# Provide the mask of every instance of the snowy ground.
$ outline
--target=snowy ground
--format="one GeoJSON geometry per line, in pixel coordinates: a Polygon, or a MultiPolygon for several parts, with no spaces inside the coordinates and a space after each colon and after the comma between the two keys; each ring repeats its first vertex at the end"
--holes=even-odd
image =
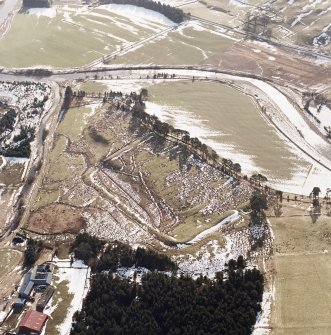
{"type": "Polygon", "coordinates": [[[176,24],[164,16],[164,15],[154,11],[140,7],[129,5],[110,4],[106,5],[103,5],[99,8],[106,9],[113,13],[121,15],[126,17],[133,21],[133,22],[142,26],[148,27],[145,22],[151,22],[155,24],[161,24],[167,26],[175,26],[176,24]]]}
{"type": "Polygon", "coordinates": [[[52,8],[30,8],[28,11],[29,14],[31,14],[35,15],[39,17],[41,16],[45,16],[50,18],[54,18],[56,15],[56,8],[54,7],[50,7],[52,8]]]}
{"type": "MultiPolygon", "coordinates": [[[[64,335],[69,333],[71,328],[72,318],[73,314],[82,307],[83,299],[87,293],[88,289],[90,273],[90,268],[84,264],[81,260],[75,260],[71,266],[70,264],[70,260],[65,261],[59,260],[55,260],[54,263],[58,268],[57,275],[60,277],[59,282],[66,281],[68,282],[68,289],[69,293],[74,294],[69,310],[67,312],[66,318],[62,324],[57,326],[60,333],[64,335]]],[[[49,314],[56,308],[56,306],[52,306],[54,307],[50,307],[49,314]]]]}
{"type": "Polygon", "coordinates": [[[52,103],[50,98],[51,94],[51,86],[45,83],[37,82],[24,83],[18,84],[10,82],[0,82],[0,101],[8,104],[10,108],[14,108],[17,112],[16,122],[13,130],[1,135],[6,137],[1,145],[11,144],[14,136],[19,134],[22,126],[35,128],[36,130],[45,111],[49,109],[52,103]]]}
{"type": "Polygon", "coordinates": [[[263,296],[262,304],[261,305],[262,310],[263,311],[258,314],[256,322],[252,335],[266,335],[270,334],[271,331],[269,322],[270,322],[271,305],[275,298],[275,287],[273,286],[269,289],[264,291],[263,296]]]}
{"type": "MultiPolygon", "coordinates": [[[[213,74],[208,72],[208,78],[228,79],[237,82],[246,82],[252,85],[259,91],[258,98],[261,103],[272,107],[271,112],[267,113],[272,122],[288,136],[286,139],[282,133],[280,137],[290,144],[295,155],[301,157],[309,163],[312,167],[304,171],[297,171],[294,175],[291,180],[276,180],[270,185],[285,191],[300,194],[309,194],[314,186],[318,185],[324,194],[326,189],[331,183],[331,171],[327,170],[331,167],[331,145],[323,138],[312,130],[303,118],[301,114],[290,102],[286,96],[274,87],[269,84],[257,79],[246,78],[222,74],[213,74]]],[[[189,131],[192,135],[202,138],[204,142],[212,147],[223,157],[233,158],[241,164],[245,173],[252,173],[259,169],[252,163],[252,159],[247,155],[238,155],[237,150],[214,141],[213,138],[216,135],[206,127],[201,127],[201,120],[196,120],[190,113],[176,110],[172,108],[161,106],[155,104],[147,103],[147,109],[151,114],[155,114],[163,121],[168,121],[171,115],[176,121],[175,127],[189,131]]],[[[172,70],[177,75],[188,75],[205,78],[207,73],[196,71],[172,70]]]]}
{"type": "MultiPolygon", "coordinates": [[[[210,278],[214,278],[216,273],[225,269],[225,264],[231,259],[236,259],[241,255],[248,260],[247,267],[253,267],[257,266],[257,259],[263,259],[263,263],[270,258],[272,250],[272,242],[273,238],[272,233],[268,225],[261,226],[255,225],[236,230],[232,228],[227,230],[225,225],[221,233],[225,238],[225,245],[221,246],[218,240],[211,240],[200,248],[194,255],[185,255],[177,256],[176,260],[179,265],[179,274],[187,274],[196,279],[200,274],[205,275],[210,278]],[[263,246],[252,250],[252,246],[262,239],[263,241],[263,246]]],[[[270,333],[269,323],[270,319],[271,305],[274,299],[274,288],[271,284],[271,288],[266,287],[263,295],[262,308],[262,312],[258,315],[253,335],[266,335],[270,333]]]]}
{"type": "Polygon", "coordinates": [[[244,228],[239,231],[232,230],[227,233],[223,231],[226,241],[224,246],[221,246],[217,240],[212,240],[203,246],[201,248],[195,255],[178,256],[177,261],[179,265],[179,272],[197,277],[201,273],[209,277],[213,278],[216,272],[224,270],[224,264],[231,259],[236,259],[242,254],[246,259],[249,252],[251,260],[249,266],[253,266],[256,265],[254,259],[259,256],[268,257],[271,252],[271,238],[269,230],[266,226],[258,227],[254,227],[253,231],[251,227],[244,228]],[[264,235],[264,247],[251,252],[252,244],[259,240],[259,235],[264,235]]]}
{"type": "Polygon", "coordinates": [[[235,212],[226,218],[224,219],[214,226],[206,230],[199,234],[191,240],[186,243],[190,245],[194,244],[203,239],[212,233],[216,232],[217,231],[222,227],[225,225],[235,221],[235,220],[239,219],[240,216],[237,210],[235,212]]]}
{"type": "MultiPolygon", "coordinates": [[[[292,178],[282,180],[272,178],[272,176],[268,176],[270,186],[291,193],[308,195],[314,186],[320,186],[323,195],[331,183],[331,146],[321,135],[314,132],[303,117],[303,107],[295,107],[281,91],[269,84],[260,80],[232,75],[211,72],[192,70],[163,70],[158,71],[152,70],[112,71],[113,79],[118,74],[121,79],[104,81],[108,87],[118,90],[122,87],[129,91],[148,86],[159,82],[163,79],[149,80],[143,80],[147,75],[151,78],[155,74],[160,73],[175,74],[177,79],[182,78],[192,79],[192,77],[225,80],[229,81],[243,88],[245,92],[255,96],[261,106],[266,106],[265,116],[270,125],[274,127],[278,134],[290,147],[294,157],[301,161],[305,162],[306,167],[301,167],[292,173],[292,178]]],[[[259,171],[259,167],[255,165],[252,157],[247,154],[238,153],[238,149],[215,140],[215,136],[219,135],[204,125],[191,113],[167,106],[163,106],[147,102],[147,110],[158,117],[163,121],[168,122],[172,119],[176,128],[187,130],[194,136],[199,137],[202,141],[216,150],[219,155],[240,163],[245,174],[251,174],[259,171]]],[[[323,119],[323,124],[329,124],[329,109],[323,107],[320,113],[320,118],[323,119]]]]}

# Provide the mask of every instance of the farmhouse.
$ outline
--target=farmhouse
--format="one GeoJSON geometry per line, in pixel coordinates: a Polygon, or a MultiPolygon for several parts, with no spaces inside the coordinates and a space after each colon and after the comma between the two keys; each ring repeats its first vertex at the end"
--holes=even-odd
{"type": "Polygon", "coordinates": [[[45,263],[45,264],[37,266],[32,272],[31,279],[30,279],[34,284],[35,285],[49,285],[51,284],[52,276],[52,272],[53,268],[51,264],[45,263]]]}
{"type": "Polygon", "coordinates": [[[47,320],[48,316],[45,314],[36,311],[30,310],[23,316],[23,317],[19,325],[19,330],[18,334],[21,335],[25,335],[40,334],[47,320]]]}

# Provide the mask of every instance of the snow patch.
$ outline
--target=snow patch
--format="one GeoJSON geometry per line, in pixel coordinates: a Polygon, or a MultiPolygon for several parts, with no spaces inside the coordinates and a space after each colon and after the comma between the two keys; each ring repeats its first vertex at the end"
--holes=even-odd
{"type": "Polygon", "coordinates": [[[56,12],[57,14],[56,8],[52,7],[50,8],[34,8],[28,9],[28,13],[31,14],[38,16],[38,19],[40,16],[44,16],[47,17],[52,18],[56,17],[56,12]]]}
{"type": "Polygon", "coordinates": [[[175,26],[176,24],[172,21],[167,18],[163,15],[157,12],[144,8],[131,5],[106,4],[108,5],[102,5],[99,7],[107,10],[116,14],[124,16],[135,22],[141,23],[145,23],[149,21],[153,22],[167,26],[175,26]]]}
{"type": "Polygon", "coordinates": [[[224,219],[214,226],[208,229],[207,229],[199,234],[194,238],[188,242],[186,243],[189,244],[194,244],[201,240],[210,234],[215,232],[219,230],[222,226],[226,225],[238,219],[240,216],[238,211],[234,211],[236,212],[232,214],[231,215],[224,219]]]}
{"type": "Polygon", "coordinates": [[[58,267],[58,273],[57,273],[60,278],[60,282],[64,281],[68,281],[68,292],[74,295],[71,304],[70,308],[68,309],[66,317],[62,324],[57,326],[61,334],[66,334],[71,330],[72,317],[75,311],[80,310],[82,306],[83,300],[87,292],[86,283],[90,275],[90,271],[89,267],[84,264],[82,260],[75,260],[70,267],[70,261],[56,261],[55,263],[58,267]]]}

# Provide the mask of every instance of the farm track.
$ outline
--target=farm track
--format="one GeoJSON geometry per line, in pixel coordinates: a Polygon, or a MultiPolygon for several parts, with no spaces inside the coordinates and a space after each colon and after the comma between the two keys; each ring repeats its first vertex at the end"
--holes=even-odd
{"type": "MultiPolygon", "coordinates": [[[[25,204],[25,209],[21,218],[20,219],[20,226],[24,227],[27,223],[29,214],[31,210],[32,203],[39,189],[44,178],[47,157],[46,153],[49,152],[53,144],[53,140],[55,132],[57,128],[58,120],[57,116],[60,112],[60,107],[62,104],[62,96],[60,86],[56,83],[52,83],[53,89],[52,88],[53,95],[53,103],[49,111],[45,115],[42,120],[39,128],[37,149],[37,153],[35,161],[30,160],[28,169],[27,170],[29,174],[35,177],[35,181],[30,188],[30,185],[25,184],[22,191],[23,197],[25,204]],[[49,131],[47,138],[43,142],[42,135],[44,130],[45,130],[47,122],[50,122],[49,131]],[[36,168],[39,162],[43,162],[39,172],[36,168]]],[[[13,226],[7,231],[9,232],[17,228],[13,226]]]]}

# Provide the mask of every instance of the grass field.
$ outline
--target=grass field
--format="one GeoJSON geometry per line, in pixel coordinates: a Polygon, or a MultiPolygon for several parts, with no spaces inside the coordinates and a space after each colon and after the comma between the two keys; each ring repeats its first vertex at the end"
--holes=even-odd
{"type": "Polygon", "coordinates": [[[104,84],[100,81],[87,81],[77,85],[74,89],[75,90],[81,90],[86,92],[87,93],[97,93],[102,92],[109,91],[108,86],[104,84]]]}
{"type": "Polygon", "coordinates": [[[73,141],[78,140],[87,124],[89,118],[94,114],[96,106],[87,106],[89,107],[84,107],[72,108],[66,113],[65,118],[60,124],[58,128],[58,133],[62,134],[69,138],[73,141]]]}
{"type": "Polygon", "coordinates": [[[330,283],[331,270],[330,266],[331,258],[331,254],[320,254],[318,255],[298,255],[280,256],[276,257],[276,268],[278,279],[276,279],[276,303],[275,312],[279,318],[276,322],[275,328],[271,335],[326,335],[331,333],[331,314],[330,310],[331,302],[331,281],[330,283]]]}
{"type": "Polygon", "coordinates": [[[52,298],[52,305],[57,307],[55,309],[52,313],[47,323],[47,334],[54,335],[60,335],[60,330],[56,327],[64,321],[73,298],[73,294],[69,293],[68,286],[68,281],[59,281],[59,279],[55,274],[56,280],[55,278],[56,283],[55,292],[52,298]]]}
{"type": "Polygon", "coordinates": [[[275,252],[275,284],[276,288],[275,303],[273,309],[271,322],[272,330],[271,335],[326,335],[331,333],[331,262],[330,248],[331,236],[331,219],[326,216],[320,216],[315,224],[309,216],[298,216],[306,213],[303,205],[294,207],[288,205],[284,207],[284,217],[270,219],[275,236],[274,248],[275,252]]]}
{"type": "Polygon", "coordinates": [[[302,162],[295,158],[291,152],[289,146],[281,140],[273,129],[266,121],[251,98],[228,86],[219,83],[178,81],[174,83],[161,83],[148,88],[150,101],[165,107],[165,112],[161,112],[162,116],[178,128],[186,127],[191,130],[192,136],[198,136],[216,149],[221,157],[232,156],[233,160],[237,161],[240,154],[244,154],[242,166],[252,170],[259,168],[262,172],[275,179],[289,179],[292,173],[302,162]]]}
{"type": "MultiPolygon", "coordinates": [[[[72,7],[57,7],[55,16],[47,16],[24,13],[20,13],[15,16],[10,29],[0,41],[0,65],[7,67],[27,67],[39,65],[58,67],[64,67],[81,66],[112,52],[129,43],[137,41],[155,32],[156,23],[146,20],[146,24],[137,24],[125,16],[117,14],[106,9],[100,8],[91,9],[86,7],[70,6],[72,7]]],[[[158,30],[166,26],[159,23],[158,30]]]]}
{"type": "Polygon", "coordinates": [[[119,56],[109,61],[108,64],[163,64],[172,65],[195,64],[203,64],[208,63],[208,58],[216,54],[222,53],[226,51],[233,45],[234,41],[221,35],[220,32],[212,32],[208,26],[201,26],[195,23],[187,26],[178,31],[169,33],[168,35],[158,39],[122,56],[119,56]]]}

